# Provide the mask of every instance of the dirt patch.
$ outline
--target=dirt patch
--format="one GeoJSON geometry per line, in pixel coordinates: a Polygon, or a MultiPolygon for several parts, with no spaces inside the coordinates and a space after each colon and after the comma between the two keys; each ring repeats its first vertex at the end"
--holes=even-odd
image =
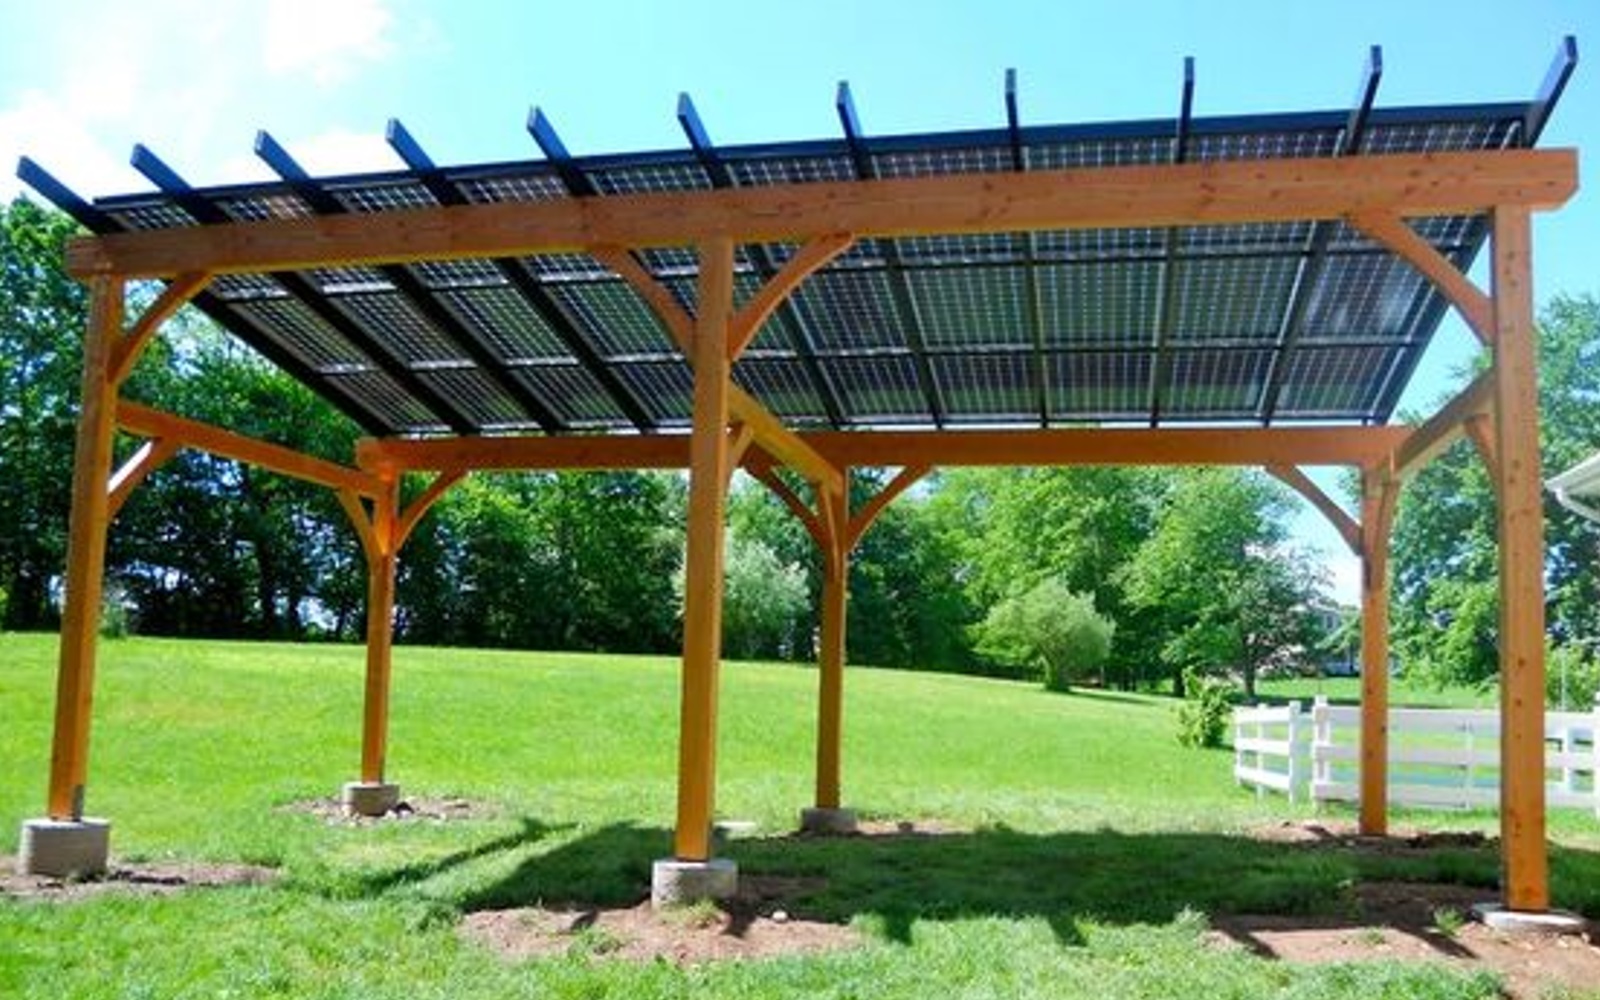
{"type": "Polygon", "coordinates": [[[741,877],[739,896],[715,905],[703,905],[658,912],[646,901],[631,907],[605,908],[580,906],[522,908],[469,914],[460,925],[461,936],[513,960],[568,955],[642,962],[663,959],[680,965],[833,951],[859,946],[862,937],[851,928],[792,917],[781,901],[790,897],[814,892],[826,885],[826,879],[746,875],[741,877]]]}
{"type": "Polygon", "coordinates": [[[396,822],[423,822],[439,824],[455,821],[484,819],[500,815],[501,810],[492,804],[460,797],[409,797],[396,804],[394,808],[379,816],[364,816],[347,813],[338,798],[322,798],[291,803],[280,808],[284,811],[308,813],[322,819],[330,825],[351,826],[366,826],[396,822]]]}
{"type": "Polygon", "coordinates": [[[1247,832],[1250,837],[1263,842],[1331,846],[1375,854],[1402,854],[1433,850],[1493,848],[1498,840],[1477,831],[1433,831],[1401,826],[1391,827],[1387,836],[1363,836],[1353,821],[1284,821],[1280,823],[1253,828],[1247,832]]]}
{"type": "MultiPolygon", "coordinates": [[[[855,836],[876,837],[932,837],[972,833],[974,828],[967,826],[959,826],[936,819],[914,820],[872,820],[859,822],[855,836]]],[[[840,836],[836,834],[799,834],[796,836],[840,836]]]]}
{"type": "Polygon", "coordinates": [[[132,863],[112,866],[106,873],[95,877],[65,879],[21,874],[16,869],[16,858],[0,856],[0,897],[53,901],[70,901],[111,893],[146,895],[164,895],[197,888],[266,884],[277,878],[277,871],[268,867],[238,864],[188,862],[170,862],[132,863]]]}
{"type": "Polygon", "coordinates": [[[1486,900],[1486,890],[1450,884],[1375,881],[1355,885],[1356,914],[1349,916],[1222,916],[1214,919],[1213,939],[1220,945],[1239,946],[1264,957],[1301,963],[1390,960],[1403,961],[1440,961],[1465,969],[1486,969],[1503,977],[1509,997],[1530,999],[1547,996],[1553,988],[1589,989],[1600,980],[1600,952],[1591,933],[1579,936],[1502,934],[1470,919],[1471,906],[1486,900]]]}

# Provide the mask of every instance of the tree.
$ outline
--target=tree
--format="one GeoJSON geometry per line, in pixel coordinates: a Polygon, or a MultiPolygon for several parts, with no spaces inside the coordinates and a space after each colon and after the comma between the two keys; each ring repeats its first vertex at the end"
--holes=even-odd
{"type": "Polygon", "coordinates": [[[1123,580],[1131,604],[1146,609],[1161,627],[1160,656],[1172,679],[1174,694],[1183,695],[1187,676],[1237,672],[1248,698],[1254,696],[1256,679],[1262,672],[1308,658],[1319,634],[1313,609],[1322,583],[1310,560],[1287,545],[1286,522],[1292,503],[1283,490],[1259,475],[1232,469],[1201,469],[1179,473],[1153,532],[1127,567],[1123,580]]]}
{"type": "Polygon", "coordinates": [[[1020,594],[996,603],[979,627],[979,652],[1000,661],[1030,671],[1050,690],[1065,691],[1087,679],[1106,662],[1115,628],[1111,621],[1097,613],[1092,595],[1071,593],[1062,581],[1051,577],[1020,594]]]}
{"type": "Polygon", "coordinates": [[[83,333],[88,303],[84,288],[65,274],[60,265],[63,243],[77,229],[70,219],[19,197],[8,207],[0,206],[0,587],[7,595],[4,626],[30,630],[51,626],[55,615],[51,584],[64,559],[83,333]]]}
{"type": "Polygon", "coordinates": [[[772,658],[791,658],[810,655],[810,644],[798,650],[789,645],[795,640],[790,624],[807,610],[808,596],[804,569],[795,563],[785,563],[768,547],[760,541],[732,535],[728,541],[723,612],[724,645],[732,656],[743,659],[772,658]]]}
{"type": "MultiPolygon", "coordinates": [[[[1486,470],[1470,444],[1457,444],[1420,472],[1403,491],[1393,538],[1394,594],[1394,642],[1405,670],[1436,683],[1486,684],[1498,675],[1498,580],[1494,490],[1486,470]]],[[[1540,314],[1539,359],[1542,463],[1548,475],[1572,466],[1600,445],[1600,298],[1590,295],[1555,298],[1540,314]]],[[[1593,660],[1600,637],[1600,529],[1547,498],[1545,503],[1547,612],[1552,646],[1579,661],[1593,660]]]]}

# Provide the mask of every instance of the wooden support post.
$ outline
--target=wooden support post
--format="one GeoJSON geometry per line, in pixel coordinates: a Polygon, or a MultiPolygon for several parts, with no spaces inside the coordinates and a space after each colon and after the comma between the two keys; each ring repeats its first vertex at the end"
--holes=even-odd
{"type": "Polygon", "coordinates": [[[1532,306],[1530,217],[1526,207],[1501,205],[1493,211],[1494,392],[1500,586],[1501,830],[1503,903],[1513,911],[1543,911],[1549,907],[1544,755],[1545,635],[1542,495],[1538,425],[1536,334],[1532,306]]]}
{"type": "Polygon", "coordinates": [[[674,853],[679,861],[702,862],[710,860],[715,771],[718,674],[720,667],[725,515],[728,474],[728,433],[731,366],[727,354],[728,323],[732,314],[733,241],[720,236],[701,245],[698,311],[691,348],[694,373],[693,422],[690,447],[690,480],[680,716],[679,788],[674,853]]]}
{"type": "MultiPolygon", "coordinates": [[[[836,526],[823,529],[829,545],[823,551],[823,575],[819,658],[819,693],[817,734],[815,807],[832,811],[841,808],[842,720],[843,676],[847,649],[846,632],[850,546],[836,527],[844,523],[845,510],[830,518],[826,509],[829,504],[846,505],[846,498],[820,493],[819,498],[821,524],[836,526]]],[[[845,478],[848,483],[850,473],[846,468],[845,478]]]]}
{"type": "Polygon", "coordinates": [[[87,768],[93,690],[109,511],[108,480],[111,469],[116,388],[110,376],[114,348],[123,331],[124,283],[119,277],[104,276],[91,280],[91,308],[86,332],[69,529],[63,617],[61,629],[54,728],[48,801],[50,819],[81,820],[87,768]]]}
{"type": "Polygon", "coordinates": [[[396,537],[397,533],[398,482],[392,482],[374,499],[371,522],[373,543],[368,550],[368,580],[366,666],[362,739],[361,782],[380,785],[385,779],[387,738],[392,664],[393,616],[397,567],[396,537]]]}
{"type": "Polygon", "coordinates": [[[1400,484],[1385,471],[1364,470],[1362,477],[1361,527],[1362,543],[1361,713],[1360,748],[1360,833],[1370,836],[1381,836],[1387,833],[1388,753],[1389,614],[1389,554],[1391,527],[1400,484]]]}

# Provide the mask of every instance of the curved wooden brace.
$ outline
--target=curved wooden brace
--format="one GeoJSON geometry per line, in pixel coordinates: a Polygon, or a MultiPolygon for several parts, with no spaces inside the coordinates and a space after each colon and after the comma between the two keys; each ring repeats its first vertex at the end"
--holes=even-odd
{"type": "Polygon", "coordinates": [[[1358,522],[1312,480],[1297,466],[1273,464],[1266,466],[1266,471],[1297,492],[1322,513],[1339,533],[1354,555],[1360,556],[1363,552],[1362,529],[1358,522]]]}
{"type": "Polygon", "coordinates": [[[398,552],[422,517],[450,489],[465,477],[467,471],[460,469],[442,471],[432,480],[427,488],[400,513],[396,521],[394,532],[395,536],[389,551],[398,552]]]}
{"type": "Polygon", "coordinates": [[[369,565],[374,564],[382,557],[383,551],[375,528],[373,514],[367,510],[360,496],[354,489],[340,488],[335,492],[354,528],[369,565]]]}
{"type": "Polygon", "coordinates": [[[1366,236],[1386,247],[1410,263],[1436,286],[1455,307],[1481,342],[1486,345],[1492,345],[1494,338],[1493,306],[1489,297],[1397,215],[1387,212],[1369,211],[1349,214],[1347,221],[1366,236]]]}
{"type": "Polygon", "coordinates": [[[211,281],[212,273],[202,271],[182,273],[175,277],[152,304],[117,342],[113,348],[109,378],[113,387],[125,381],[160,325],[197,294],[211,281]]]}
{"type": "Polygon", "coordinates": [[[774,310],[791,295],[805,279],[849,249],[855,243],[855,236],[847,233],[836,233],[813,238],[804,244],[785,264],[779,272],[766,282],[746,304],[737,311],[730,325],[728,355],[730,360],[736,360],[744,351],[774,310]]]}
{"type": "Polygon", "coordinates": [[[728,450],[727,466],[729,478],[740,466],[744,457],[754,440],[755,432],[751,426],[742,422],[737,422],[731,429],[727,446],[728,450]]]}
{"type": "Polygon", "coordinates": [[[135,489],[153,472],[172,459],[181,448],[178,442],[165,438],[154,438],[144,443],[111,477],[108,484],[108,520],[115,517],[135,489]]]}
{"type": "Polygon", "coordinates": [[[1400,480],[1385,471],[1365,471],[1362,476],[1363,499],[1361,527],[1364,563],[1368,587],[1374,587],[1387,573],[1389,545],[1388,540],[1391,535],[1397,507],[1401,484],[1400,480]]]}
{"type": "Polygon", "coordinates": [[[904,467],[888,484],[864,504],[859,511],[849,517],[845,535],[845,551],[853,550],[867,531],[890,502],[932,471],[932,464],[921,463],[904,467]]]}
{"type": "Polygon", "coordinates": [[[1408,478],[1460,438],[1465,432],[1466,425],[1472,418],[1490,412],[1493,406],[1494,373],[1492,369],[1481,374],[1461,392],[1444,405],[1437,413],[1416,427],[1396,450],[1391,463],[1394,475],[1403,479],[1408,478]]]}
{"type": "Polygon", "coordinates": [[[616,246],[597,246],[589,248],[590,255],[617,274],[645,300],[684,355],[691,358],[694,319],[667,287],[655,278],[628,249],[616,246]]]}
{"type": "Polygon", "coordinates": [[[769,461],[747,463],[745,467],[747,472],[773,492],[800,521],[822,552],[828,553],[832,547],[828,528],[819,512],[813,510],[776,474],[774,466],[769,461]]]}
{"type": "Polygon", "coordinates": [[[1498,448],[1492,418],[1489,413],[1484,412],[1468,417],[1464,425],[1466,435],[1473,443],[1489,471],[1491,479],[1497,486],[1500,478],[1498,448]]]}

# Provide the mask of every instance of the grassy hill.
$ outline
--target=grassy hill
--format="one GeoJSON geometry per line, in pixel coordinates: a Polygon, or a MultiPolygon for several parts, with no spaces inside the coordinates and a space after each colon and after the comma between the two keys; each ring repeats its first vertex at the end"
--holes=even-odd
{"type": "MultiPolygon", "coordinates": [[[[473,820],[364,826],[333,825],[292,804],[333,795],[358,762],[362,655],[360,648],[125,639],[102,646],[88,811],[113,818],[116,856],[254,862],[282,869],[277,883],[144,899],[106,897],[63,905],[0,900],[0,996],[785,996],[925,996],[932,980],[951,996],[1248,996],[1489,997],[1496,984],[1480,977],[1379,963],[1336,972],[1280,966],[1205,943],[1207,912],[1320,912],[1339,905],[1368,863],[1354,856],[1293,850],[1237,836],[1241,828],[1309,813],[1234,789],[1226,751],[1187,752],[1176,745],[1171,701],[1106,693],[1052,695],[1029,685],[932,674],[850,670],[846,685],[845,799],[870,818],[936,820],[957,835],[920,841],[775,841],[810,798],[816,672],[796,665],[729,664],[724,668],[718,816],[755,821],[758,835],[729,845],[744,872],[822,880],[803,905],[812,917],[858,925],[875,944],[843,955],[698,967],[591,962],[580,956],[513,965],[460,940],[452,929],[462,913],[544,900],[628,903],[643,895],[651,860],[669,853],[676,753],[677,665],[673,659],[399,648],[396,652],[389,772],[408,795],[461,796],[486,806],[473,820]]],[[[0,654],[0,853],[15,851],[18,823],[43,805],[54,673],[54,637],[3,635],[0,654]]],[[[1384,867],[1390,873],[1492,885],[1495,859],[1482,851],[1384,867]]],[[[1576,847],[1557,861],[1557,892],[1571,905],[1591,906],[1600,863],[1576,847]]]]}

